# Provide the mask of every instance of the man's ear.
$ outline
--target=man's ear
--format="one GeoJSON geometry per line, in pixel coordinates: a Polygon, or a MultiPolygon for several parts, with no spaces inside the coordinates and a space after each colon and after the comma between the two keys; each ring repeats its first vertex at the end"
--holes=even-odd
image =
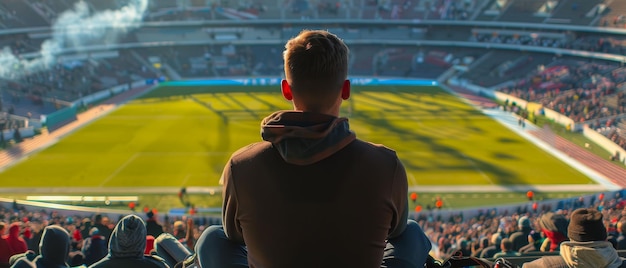
{"type": "Polygon", "coordinates": [[[350,96],[350,80],[348,80],[346,79],[343,84],[342,87],[341,92],[341,96],[343,100],[347,100],[350,96]]]}
{"type": "Polygon", "coordinates": [[[283,79],[281,82],[281,88],[282,94],[284,97],[286,99],[290,101],[293,100],[293,96],[291,90],[291,88],[287,80],[283,79]]]}

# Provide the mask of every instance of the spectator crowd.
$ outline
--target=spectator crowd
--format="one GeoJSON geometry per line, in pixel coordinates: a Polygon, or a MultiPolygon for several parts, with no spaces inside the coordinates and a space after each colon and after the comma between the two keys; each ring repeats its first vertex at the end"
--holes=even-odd
{"type": "MultiPolygon", "coordinates": [[[[153,211],[143,214],[120,215],[113,219],[106,215],[96,214],[89,216],[71,215],[52,210],[29,210],[14,203],[11,207],[0,207],[0,267],[49,267],[52,263],[56,267],[162,267],[174,267],[193,253],[196,241],[203,231],[211,225],[221,224],[221,220],[214,216],[203,216],[158,217],[153,211]]],[[[479,209],[476,215],[465,219],[461,213],[444,218],[428,212],[409,215],[418,222],[433,244],[432,256],[444,260],[459,254],[488,260],[524,256],[555,255],[561,249],[560,245],[570,240],[568,226],[572,212],[581,208],[597,210],[602,216],[602,225],[606,230],[606,239],[615,250],[626,250],[626,201],[623,190],[578,198],[564,199],[553,205],[534,203],[530,208],[524,203],[514,210],[497,213],[496,209],[479,209]]]]}

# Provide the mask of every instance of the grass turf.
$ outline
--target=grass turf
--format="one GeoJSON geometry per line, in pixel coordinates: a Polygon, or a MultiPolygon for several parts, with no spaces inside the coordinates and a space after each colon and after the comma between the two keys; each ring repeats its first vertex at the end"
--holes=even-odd
{"type": "MultiPolygon", "coordinates": [[[[282,99],[276,87],[164,87],[159,88],[79,130],[52,146],[0,174],[4,187],[72,187],[217,186],[222,169],[231,153],[248,143],[260,141],[259,124],[263,117],[278,109],[291,109],[290,103],[282,99]]],[[[352,98],[342,106],[342,115],[350,118],[351,126],[359,138],[386,145],[396,150],[406,167],[410,185],[451,185],[586,184],[595,183],[584,175],[543,151],[455,97],[436,87],[354,87],[352,98]]]]}

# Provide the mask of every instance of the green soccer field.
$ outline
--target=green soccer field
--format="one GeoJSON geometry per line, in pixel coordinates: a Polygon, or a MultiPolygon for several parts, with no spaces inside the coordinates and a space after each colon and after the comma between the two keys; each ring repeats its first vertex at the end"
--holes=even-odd
{"type": "MultiPolygon", "coordinates": [[[[274,110],[291,108],[290,103],[282,99],[278,87],[239,87],[231,86],[209,87],[182,87],[162,86],[71,134],[59,142],[0,174],[3,187],[68,187],[96,187],[105,189],[109,187],[204,187],[217,186],[221,172],[230,154],[240,147],[260,140],[260,120],[274,110]]],[[[342,106],[342,115],[350,118],[351,127],[361,139],[384,144],[396,150],[407,170],[410,186],[447,185],[479,185],[596,184],[592,180],[438,87],[378,86],[380,87],[353,87],[353,97],[342,106]]]]}

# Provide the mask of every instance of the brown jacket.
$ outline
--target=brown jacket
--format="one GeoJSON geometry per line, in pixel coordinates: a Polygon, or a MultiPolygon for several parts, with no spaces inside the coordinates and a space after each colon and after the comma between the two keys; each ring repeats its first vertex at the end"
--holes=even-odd
{"type": "Polygon", "coordinates": [[[386,239],[400,234],[406,226],[407,214],[407,182],[405,170],[394,151],[382,146],[358,140],[349,129],[347,119],[312,113],[290,111],[275,113],[264,120],[262,126],[263,142],[252,144],[234,153],[225,168],[222,177],[224,185],[223,219],[225,232],[230,239],[247,244],[249,267],[380,267],[386,239]]]}

